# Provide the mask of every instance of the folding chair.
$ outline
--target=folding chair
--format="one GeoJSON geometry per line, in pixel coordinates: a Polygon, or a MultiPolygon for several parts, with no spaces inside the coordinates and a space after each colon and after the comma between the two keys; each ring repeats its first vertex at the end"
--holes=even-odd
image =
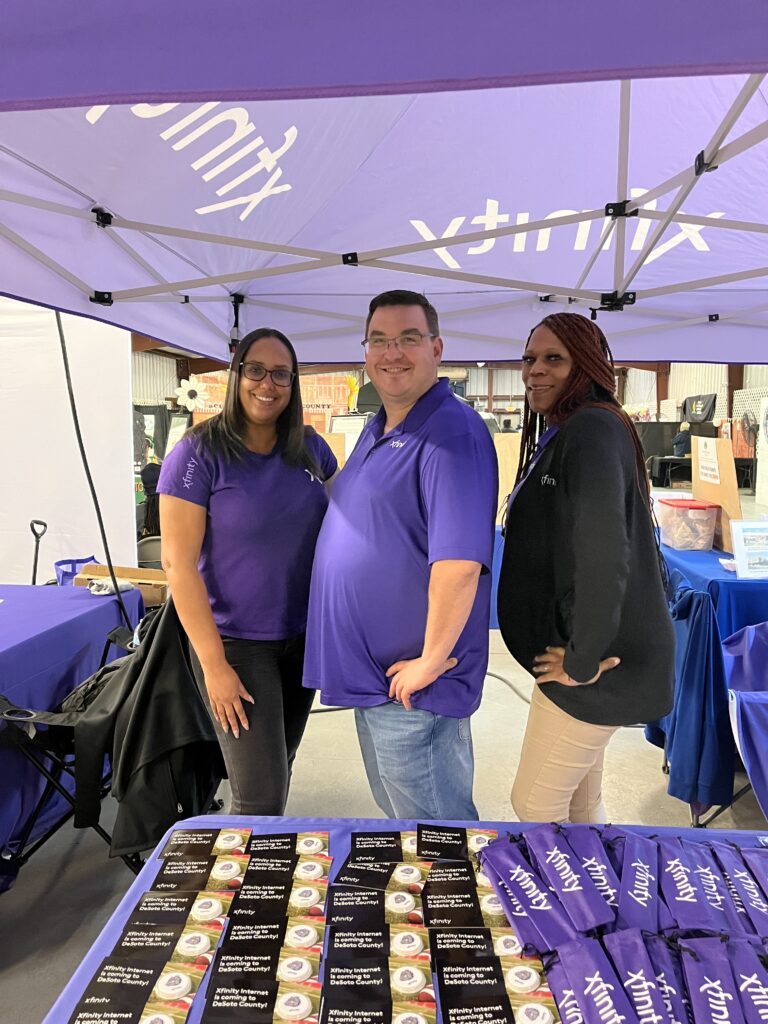
{"type": "MultiPolygon", "coordinates": [[[[0,694],[0,716],[6,727],[0,733],[0,743],[14,747],[46,780],[45,788],[14,844],[15,849],[0,858],[0,879],[6,878],[5,886],[0,881],[0,891],[10,885],[22,866],[56,834],[75,815],[74,778],[74,733],[71,727],[52,724],[39,729],[40,715],[34,711],[17,707],[0,694]],[[55,793],[62,797],[69,809],[30,843],[39,823],[55,793]]],[[[106,665],[110,647],[114,645],[126,651],[135,650],[135,642],[143,631],[141,623],[135,633],[124,627],[116,627],[107,636],[100,660],[98,672],[106,665]]],[[[60,704],[55,714],[86,707],[94,695],[92,680],[86,680],[60,704]]],[[[132,872],[138,873],[144,860],[136,854],[121,857],[132,872]]],[[[109,794],[111,786],[111,770],[106,770],[102,777],[99,798],[103,799],[109,794]]],[[[96,822],[90,826],[110,846],[113,837],[96,822]]]]}

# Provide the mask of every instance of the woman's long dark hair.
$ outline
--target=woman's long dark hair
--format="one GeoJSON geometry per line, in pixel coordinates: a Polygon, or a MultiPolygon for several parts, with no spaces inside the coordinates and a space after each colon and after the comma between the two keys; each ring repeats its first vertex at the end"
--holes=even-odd
{"type": "MultiPolygon", "coordinates": [[[[616,388],[613,357],[605,335],[595,322],[583,315],[570,313],[556,313],[546,317],[530,331],[528,342],[537,327],[547,327],[567,349],[574,363],[564,389],[549,414],[550,423],[561,424],[583,407],[604,408],[621,420],[630,435],[635,451],[638,484],[650,506],[650,488],[645,463],[645,455],[635,426],[619,404],[615,395],[616,388]]],[[[526,400],[523,419],[520,458],[516,479],[516,484],[524,477],[534,455],[539,438],[546,428],[545,418],[534,413],[526,400]]]]}
{"type": "Polygon", "coordinates": [[[290,465],[308,469],[313,474],[322,478],[321,473],[306,445],[306,437],[314,433],[313,428],[304,425],[303,410],[299,382],[299,368],[296,353],[289,339],[281,331],[271,328],[261,328],[248,333],[238,344],[229,367],[229,378],[223,411],[191,429],[189,433],[216,455],[221,455],[228,461],[244,459],[248,451],[244,443],[246,422],[239,396],[239,384],[242,364],[252,344],[266,338],[274,338],[284,345],[290,355],[292,371],[295,375],[288,404],[278,418],[276,425],[277,447],[284,461],[290,465]]]}

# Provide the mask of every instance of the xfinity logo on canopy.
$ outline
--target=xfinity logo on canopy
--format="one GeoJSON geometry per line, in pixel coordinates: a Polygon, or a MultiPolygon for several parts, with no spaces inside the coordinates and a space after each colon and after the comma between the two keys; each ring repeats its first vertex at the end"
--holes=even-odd
{"type": "MultiPolygon", "coordinates": [[[[295,144],[299,133],[295,124],[285,128],[282,140],[272,140],[267,144],[254,125],[246,108],[238,106],[221,109],[221,102],[205,102],[180,118],[172,114],[180,103],[137,104],[128,108],[140,120],[158,120],[159,134],[177,153],[194,145],[190,169],[200,174],[204,182],[212,184],[212,191],[219,200],[197,208],[194,212],[202,216],[231,209],[239,212],[239,219],[244,222],[265,199],[292,191],[292,184],[281,180],[284,173],[278,162],[295,144]],[[222,139],[222,127],[230,133],[222,139]]],[[[532,219],[531,211],[502,211],[500,199],[486,198],[484,211],[473,215],[454,216],[439,234],[422,219],[411,219],[410,224],[424,241],[455,238],[466,222],[489,231],[511,223],[522,226],[532,219]]],[[[505,239],[488,238],[466,249],[466,257],[481,256],[492,251],[497,241],[506,244],[509,253],[546,252],[550,246],[551,228],[542,228],[530,233],[521,233],[505,239]]],[[[686,241],[698,252],[711,251],[702,236],[703,225],[677,224],[678,232],[654,248],[645,263],[650,263],[686,241]]],[[[598,224],[598,235],[604,228],[600,221],[587,220],[576,224],[575,236],[561,227],[556,236],[559,242],[568,239],[574,253],[587,250],[594,223],[598,224]]],[[[629,250],[641,251],[651,228],[651,220],[639,218],[634,224],[629,250]]],[[[433,252],[450,269],[462,269],[455,251],[439,246],[433,252]]],[[[89,124],[96,126],[110,108],[108,104],[87,109],[85,116],[89,124]]],[[[557,209],[543,216],[536,210],[533,219],[553,219],[589,210],[557,209]]],[[[637,200],[648,190],[632,187],[630,197],[637,200]]],[[[715,219],[725,216],[725,211],[715,211],[706,216],[715,219]]],[[[611,233],[602,248],[609,249],[614,239],[611,233]]],[[[657,209],[656,200],[650,200],[644,208],[657,209]]]]}

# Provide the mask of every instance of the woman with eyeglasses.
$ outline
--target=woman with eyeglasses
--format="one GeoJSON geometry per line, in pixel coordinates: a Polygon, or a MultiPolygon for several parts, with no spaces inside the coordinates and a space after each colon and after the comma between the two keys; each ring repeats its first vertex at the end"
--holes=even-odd
{"type": "Polygon", "coordinates": [[[165,459],[159,481],[162,558],[180,620],[191,643],[193,667],[200,691],[213,718],[232,787],[232,814],[281,815],[286,803],[292,764],[306,724],[314,693],[302,687],[305,630],[311,568],[316,540],[327,505],[326,482],[334,475],[338,464],[326,442],[304,423],[296,353],[287,337],[275,329],[259,329],[248,334],[237,346],[230,368],[229,386],[222,412],[192,428],[165,459]]]}

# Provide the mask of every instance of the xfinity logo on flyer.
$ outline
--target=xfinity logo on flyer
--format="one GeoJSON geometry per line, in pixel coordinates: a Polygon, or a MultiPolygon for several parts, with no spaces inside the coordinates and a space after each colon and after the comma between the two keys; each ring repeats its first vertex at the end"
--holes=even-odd
{"type": "MultiPolygon", "coordinates": [[[[424,241],[447,239],[476,230],[496,230],[512,223],[513,212],[500,212],[500,200],[487,198],[484,212],[470,218],[459,216],[452,218],[441,234],[436,234],[423,220],[413,219],[409,222],[424,241]]],[[[512,253],[522,253],[531,247],[535,253],[546,252],[549,248],[552,228],[544,227],[537,230],[499,238],[488,238],[467,248],[466,256],[480,256],[491,251],[497,241],[511,249],[512,253]]],[[[647,265],[687,240],[697,252],[710,252],[709,247],[702,237],[703,225],[677,224],[678,233],[655,247],[646,260],[647,265]]],[[[576,229],[574,237],[566,226],[558,228],[557,240],[573,238],[572,250],[579,253],[587,250],[594,223],[595,237],[600,237],[611,218],[586,220],[568,226],[576,229]]],[[[539,211],[523,211],[514,213],[514,224],[523,225],[533,221],[547,220],[591,212],[572,209],[558,209],[545,214],[539,211]]],[[[637,218],[629,248],[633,252],[639,252],[646,243],[652,224],[651,219],[637,218]]],[[[456,259],[457,248],[438,247],[433,251],[449,269],[461,269],[462,264],[456,259]]],[[[641,198],[649,190],[642,188],[631,188],[629,197],[634,200],[641,198]]],[[[653,199],[641,208],[656,211],[657,202],[653,199]]],[[[726,212],[716,211],[706,215],[712,219],[722,218],[726,212]]],[[[614,240],[611,232],[603,246],[604,251],[609,249],[614,240]]],[[[628,224],[626,232],[629,239],[630,228],[628,224]]]]}
{"type": "Polygon", "coordinates": [[[569,865],[570,856],[558,848],[555,848],[547,852],[546,862],[551,864],[561,880],[563,884],[563,891],[567,892],[582,891],[583,888],[579,878],[569,865]]]}
{"type": "Polygon", "coordinates": [[[712,1016],[712,1020],[726,1024],[732,1020],[729,1012],[728,1001],[733,1001],[733,995],[725,991],[720,980],[711,980],[705,977],[705,984],[699,987],[699,992],[706,996],[712,1016]]]}
{"type": "MultiPolygon", "coordinates": [[[[200,150],[208,146],[208,141],[192,150],[196,158],[189,165],[193,171],[200,172],[205,183],[218,179],[215,196],[235,196],[195,209],[196,214],[204,215],[232,208],[244,207],[238,217],[242,222],[267,198],[291,190],[292,186],[287,183],[277,184],[283,173],[277,162],[294,144],[298,136],[296,125],[285,130],[282,142],[274,149],[267,146],[262,136],[254,134],[257,128],[251,123],[249,111],[239,106],[218,110],[220,102],[204,103],[179,119],[166,117],[179,103],[137,104],[128,109],[139,119],[162,118],[160,138],[165,141],[174,140],[171,149],[181,151],[222,124],[230,128],[231,134],[223,142],[219,141],[201,154],[200,150]],[[241,187],[263,172],[268,176],[266,182],[262,176],[241,191],[241,187]],[[249,191],[255,183],[261,186],[254,191],[249,191]]],[[[95,125],[109,109],[109,105],[90,107],[85,116],[90,125],[95,125]]],[[[216,140],[221,140],[220,132],[214,132],[216,140]]]]}
{"type": "Polygon", "coordinates": [[[594,975],[585,977],[585,987],[584,992],[585,996],[589,996],[598,1014],[602,1024],[622,1024],[625,1020],[625,1016],[619,1013],[615,1006],[610,993],[614,989],[613,985],[605,982],[598,971],[594,975]]]}
{"type": "Polygon", "coordinates": [[[596,858],[585,858],[582,862],[582,866],[594,883],[599,892],[610,906],[617,906],[617,890],[611,886],[606,877],[607,869],[607,865],[599,862],[596,858]]]}
{"type": "Polygon", "coordinates": [[[664,872],[670,874],[677,888],[677,895],[674,897],[676,902],[682,902],[697,903],[696,891],[689,881],[690,869],[681,863],[679,859],[674,859],[668,862],[664,872]]]}
{"type": "Polygon", "coordinates": [[[656,984],[645,977],[644,972],[641,968],[638,972],[629,972],[627,979],[624,983],[624,987],[630,992],[635,1010],[640,1020],[640,1024],[664,1024],[664,1019],[654,1012],[653,1000],[649,992],[656,990],[656,984]]]}
{"type": "Polygon", "coordinates": [[[630,897],[643,907],[647,907],[651,899],[651,883],[655,881],[655,876],[651,873],[649,865],[641,861],[636,861],[631,863],[631,867],[636,869],[635,884],[628,894],[630,897]]]}

